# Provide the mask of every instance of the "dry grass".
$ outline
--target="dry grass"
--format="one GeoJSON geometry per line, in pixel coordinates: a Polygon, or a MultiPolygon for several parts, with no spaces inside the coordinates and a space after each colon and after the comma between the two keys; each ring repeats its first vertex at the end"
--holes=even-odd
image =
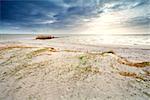
{"type": "Polygon", "coordinates": [[[147,70],[143,70],[147,76],[150,76],[150,72],[147,70]]]}
{"type": "Polygon", "coordinates": [[[80,52],[82,51],[72,50],[64,50],[62,51],[69,52],[80,52]]]}
{"type": "Polygon", "coordinates": [[[86,67],[77,67],[77,70],[81,73],[91,73],[95,74],[100,73],[99,69],[96,67],[88,66],[86,67]]]}
{"type": "Polygon", "coordinates": [[[44,52],[54,52],[58,51],[54,48],[44,48],[36,50],[32,52],[31,52],[28,54],[27,55],[28,58],[33,58],[31,57],[37,56],[44,52]]]}
{"type": "Polygon", "coordinates": [[[90,53],[92,52],[87,52],[87,54],[92,55],[97,55],[104,56],[106,54],[115,54],[115,52],[113,51],[107,51],[105,52],[98,52],[92,53],[94,52],[90,53]]]}
{"type": "Polygon", "coordinates": [[[35,54],[47,51],[54,52],[56,52],[56,49],[54,48],[44,48],[31,52],[34,54],[35,54]]]}
{"type": "Polygon", "coordinates": [[[84,67],[78,66],[75,68],[75,72],[72,79],[77,81],[78,80],[85,80],[88,76],[90,74],[96,75],[97,74],[101,74],[100,70],[98,69],[100,68],[89,66],[84,67]]]}
{"type": "Polygon", "coordinates": [[[144,78],[140,76],[135,73],[131,72],[119,72],[120,75],[123,76],[135,78],[139,79],[144,80],[144,78]]]}
{"type": "Polygon", "coordinates": [[[34,48],[36,47],[28,46],[21,46],[17,45],[19,46],[15,45],[13,46],[6,46],[0,47],[0,51],[3,50],[9,49],[20,48],[34,48]]]}
{"type": "Polygon", "coordinates": [[[145,67],[150,66],[150,62],[134,62],[130,61],[125,58],[119,56],[113,51],[106,51],[108,52],[96,53],[87,53],[90,55],[86,56],[83,56],[79,57],[79,59],[84,60],[86,58],[90,58],[95,56],[92,55],[101,55],[102,56],[106,54],[112,54],[116,56],[117,57],[117,61],[121,64],[123,64],[133,67],[141,68],[145,67]]]}
{"type": "Polygon", "coordinates": [[[125,76],[132,77],[136,77],[138,75],[136,73],[126,72],[119,72],[120,75],[125,76]]]}
{"type": "Polygon", "coordinates": [[[138,68],[142,68],[148,66],[150,66],[150,62],[136,62],[138,63],[129,61],[128,60],[122,57],[121,56],[118,60],[119,63],[124,64],[130,66],[137,67],[138,68]]]}

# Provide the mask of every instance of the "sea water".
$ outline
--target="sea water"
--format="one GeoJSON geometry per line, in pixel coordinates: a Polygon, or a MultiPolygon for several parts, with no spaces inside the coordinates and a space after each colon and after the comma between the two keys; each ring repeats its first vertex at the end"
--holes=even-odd
{"type": "MultiPolygon", "coordinates": [[[[87,34],[54,34],[54,36],[59,37],[61,38],[58,38],[50,40],[50,41],[55,42],[72,43],[78,44],[93,45],[102,45],[100,44],[109,45],[107,44],[112,45],[143,45],[150,46],[150,34],[116,34],[112,35],[100,34],[89,34],[91,35],[87,34]]],[[[4,41],[17,40],[31,40],[36,39],[34,38],[38,35],[36,34],[0,34],[0,41],[4,41]]]]}

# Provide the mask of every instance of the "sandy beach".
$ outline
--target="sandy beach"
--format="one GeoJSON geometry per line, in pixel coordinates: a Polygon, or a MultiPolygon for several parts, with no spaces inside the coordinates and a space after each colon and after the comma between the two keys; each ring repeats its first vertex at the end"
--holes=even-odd
{"type": "Polygon", "coordinates": [[[0,0],[0,100],[150,100],[150,9],[150,0],[0,0]]]}
{"type": "Polygon", "coordinates": [[[57,38],[59,39],[47,40],[16,40],[10,41],[0,42],[0,100],[148,100],[150,97],[150,48],[147,46],[141,46],[143,47],[135,46],[101,45],[97,46],[93,45],[83,45],[79,44],[71,43],[67,39],[63,38],[57,38]],[[68,42],[63,41],[61,40],[67,40],[68,42]]]}

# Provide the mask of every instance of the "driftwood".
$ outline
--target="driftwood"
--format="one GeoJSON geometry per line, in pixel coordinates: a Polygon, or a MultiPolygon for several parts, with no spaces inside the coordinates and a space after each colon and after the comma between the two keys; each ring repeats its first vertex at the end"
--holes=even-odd
{"type": "Polygon", "coordinates": [[[47,39],[51,39],[56,38],[56,37],[49,35],[40,35],[35,38],[37,39],[43,40],[47,39]]]}

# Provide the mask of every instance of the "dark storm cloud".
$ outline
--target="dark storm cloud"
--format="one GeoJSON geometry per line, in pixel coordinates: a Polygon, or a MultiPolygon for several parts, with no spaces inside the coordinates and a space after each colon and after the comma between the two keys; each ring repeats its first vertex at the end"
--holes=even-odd
{"type": "Polygon", "coordinates": [[[27,23],[43,20],[47,20],[52,19],[53,15],[50,15],[56,12],[59,12],[62,8],[63,10],[63,8],[57,5],[52,2],[48,1],[1,1],[1,20],[5,22],[11,22],[22,23],[27,22],[27,23]]]}
{"type": "MultiPolygon", "coordinates": [[[[16,29],[22,28],[35,29],[37,28],[37,30],[40,28],[59,29],[63,29],[63,28],[80,26],[80,24],[84,24],[83,19],[89,19],[95,17],[100,14],[102,13],[106,13],[108,11],[112,12],[117,10],[117,11],[126,9],[130,9],[142,6],[143,5],[149,4],[149,0],[2,0],[0,1],[1,9],[1,17],[0,22],[1,20],[0,26],[3,27],[17,27],[16,29]]],[[[132,21],[137,24],[141,24],[140,22],[144,23],[148,22],[143,21],[143,22],[140,20],[148,20],[143,17],[143,19],[131,19],[131,23],[132,21]]]]}

